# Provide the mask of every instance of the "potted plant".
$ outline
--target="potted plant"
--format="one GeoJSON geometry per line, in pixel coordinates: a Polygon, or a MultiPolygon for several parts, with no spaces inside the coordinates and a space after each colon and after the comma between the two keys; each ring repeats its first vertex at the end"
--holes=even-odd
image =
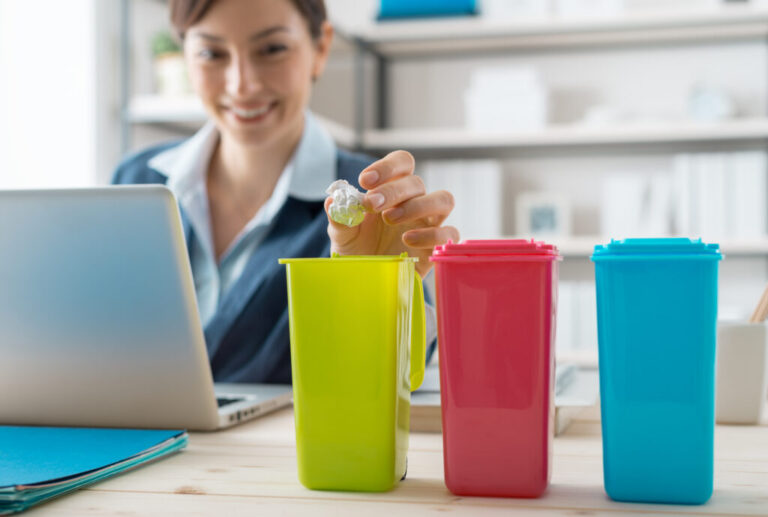
{"type": "Polygon", "coordinates": [[[190,94],[191,90],[182,50],[176,39],[167,31],[162,31],[155,34],[152,40],[152,51],[154,58],[154,66],[156,90],[160,94],[166,96],[185,96],[190,94]]]}

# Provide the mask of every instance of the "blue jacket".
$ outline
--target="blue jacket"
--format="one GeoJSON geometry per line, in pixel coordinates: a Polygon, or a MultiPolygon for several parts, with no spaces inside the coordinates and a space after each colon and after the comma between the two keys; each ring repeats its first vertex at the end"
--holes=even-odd
{"type": "MultiPolygon", "coordinates": [[[[221,301],[219,309],[204,331],[213,377],[216,382],[279,383],[291,383],[290,349],[285,268],[277,262],[280,257],[321,257],[330,255],[330,243],[327,233],[327,219],[322,202],[300,200],[290,196],[277,216],[274,226],[264,240],[256,249],[238,281],[221,301]]],[[[167,178],[149,167],[148,163],[154,156],[179,143],[156,146],[129,157],[120,164],[113,178],[114,184],[165,183],[167,178]]],[[[359,189],[358,174],[374,160],[366,156],[337,150],[337,179],[344,179],[359,189]]],[[[182,208],[181,216],[188,249],[195,235],[182,208]]],[[[428,359],[434,351],[435,342],[428,347],[428,359]]]]}

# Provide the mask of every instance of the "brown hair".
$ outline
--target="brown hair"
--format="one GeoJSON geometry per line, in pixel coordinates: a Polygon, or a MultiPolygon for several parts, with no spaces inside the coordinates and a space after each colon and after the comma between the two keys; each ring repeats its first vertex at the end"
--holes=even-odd
{"type": "MultiPolygon", "coordinates": [[[[179,38],[183,39],[186,32],[191,26],[201,20],[216,0],[170,0],[170,20],[179,38]]],[[[324,0],[289,0],[299,12],[307,23],[310,34],[314,40],[320,38],[322,25],[327,17],[324,0]]]]}

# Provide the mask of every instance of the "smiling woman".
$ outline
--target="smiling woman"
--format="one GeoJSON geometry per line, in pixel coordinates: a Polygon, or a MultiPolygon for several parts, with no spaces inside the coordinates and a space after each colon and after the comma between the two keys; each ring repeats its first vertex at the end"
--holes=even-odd
{"type": "MultiPolygon", "coordinates": [[[[212,121],[186,142],[152,148],[127,159],[114,175],[117,183],[166,183],[180,202],[201,316],[215,380],[235,382],[290,382],[290,364],[285,273],[277,263],[279,257],[326,257],[333,251],[345,255],[398,255],[403,252],[421,259],[417,267],[423,277],[432,266],[427,259],[434,246],[459,237],[455,228],[441,226],[453,207],[453,198],[447,191],[427,193],[421,180],[414,173],[414,158],[405,151],[396,151],[377,161],[340,150],[307,109],[313,81],[323,73],[334,35],[322,0],[170,0],[171,20],[182,42],[191,82],[212,121]],[[330,221],[326,215],[332,201],[326,198],[325,187],[340,179],[367,190],[362,202],[367,212],[361,224],[352,228],[330,221]]],[[[434,343],[434,331],[427,342],[434,343]]]]}

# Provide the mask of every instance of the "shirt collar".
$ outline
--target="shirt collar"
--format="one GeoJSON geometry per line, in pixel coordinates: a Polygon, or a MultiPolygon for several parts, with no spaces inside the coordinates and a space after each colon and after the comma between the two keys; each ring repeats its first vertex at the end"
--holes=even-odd
{"type": "MultiPolygon", "coordinates": [[[[330,135],[308,110],[305,114],[305,124],[301,139],[293,157],[280,177],[289,176],[288,195],[304,201],[322,201],[326,198],[325,188],[336,179],[336,146],[330,135]]],[[[148,163],[149,167],[166,176],[169,189],[180,199],[205,185],[205,177],[211,157],[219,138],[219,132],[214,123],[209,121],[193,136],[181,144],[156,155],[148,163]]]]}

